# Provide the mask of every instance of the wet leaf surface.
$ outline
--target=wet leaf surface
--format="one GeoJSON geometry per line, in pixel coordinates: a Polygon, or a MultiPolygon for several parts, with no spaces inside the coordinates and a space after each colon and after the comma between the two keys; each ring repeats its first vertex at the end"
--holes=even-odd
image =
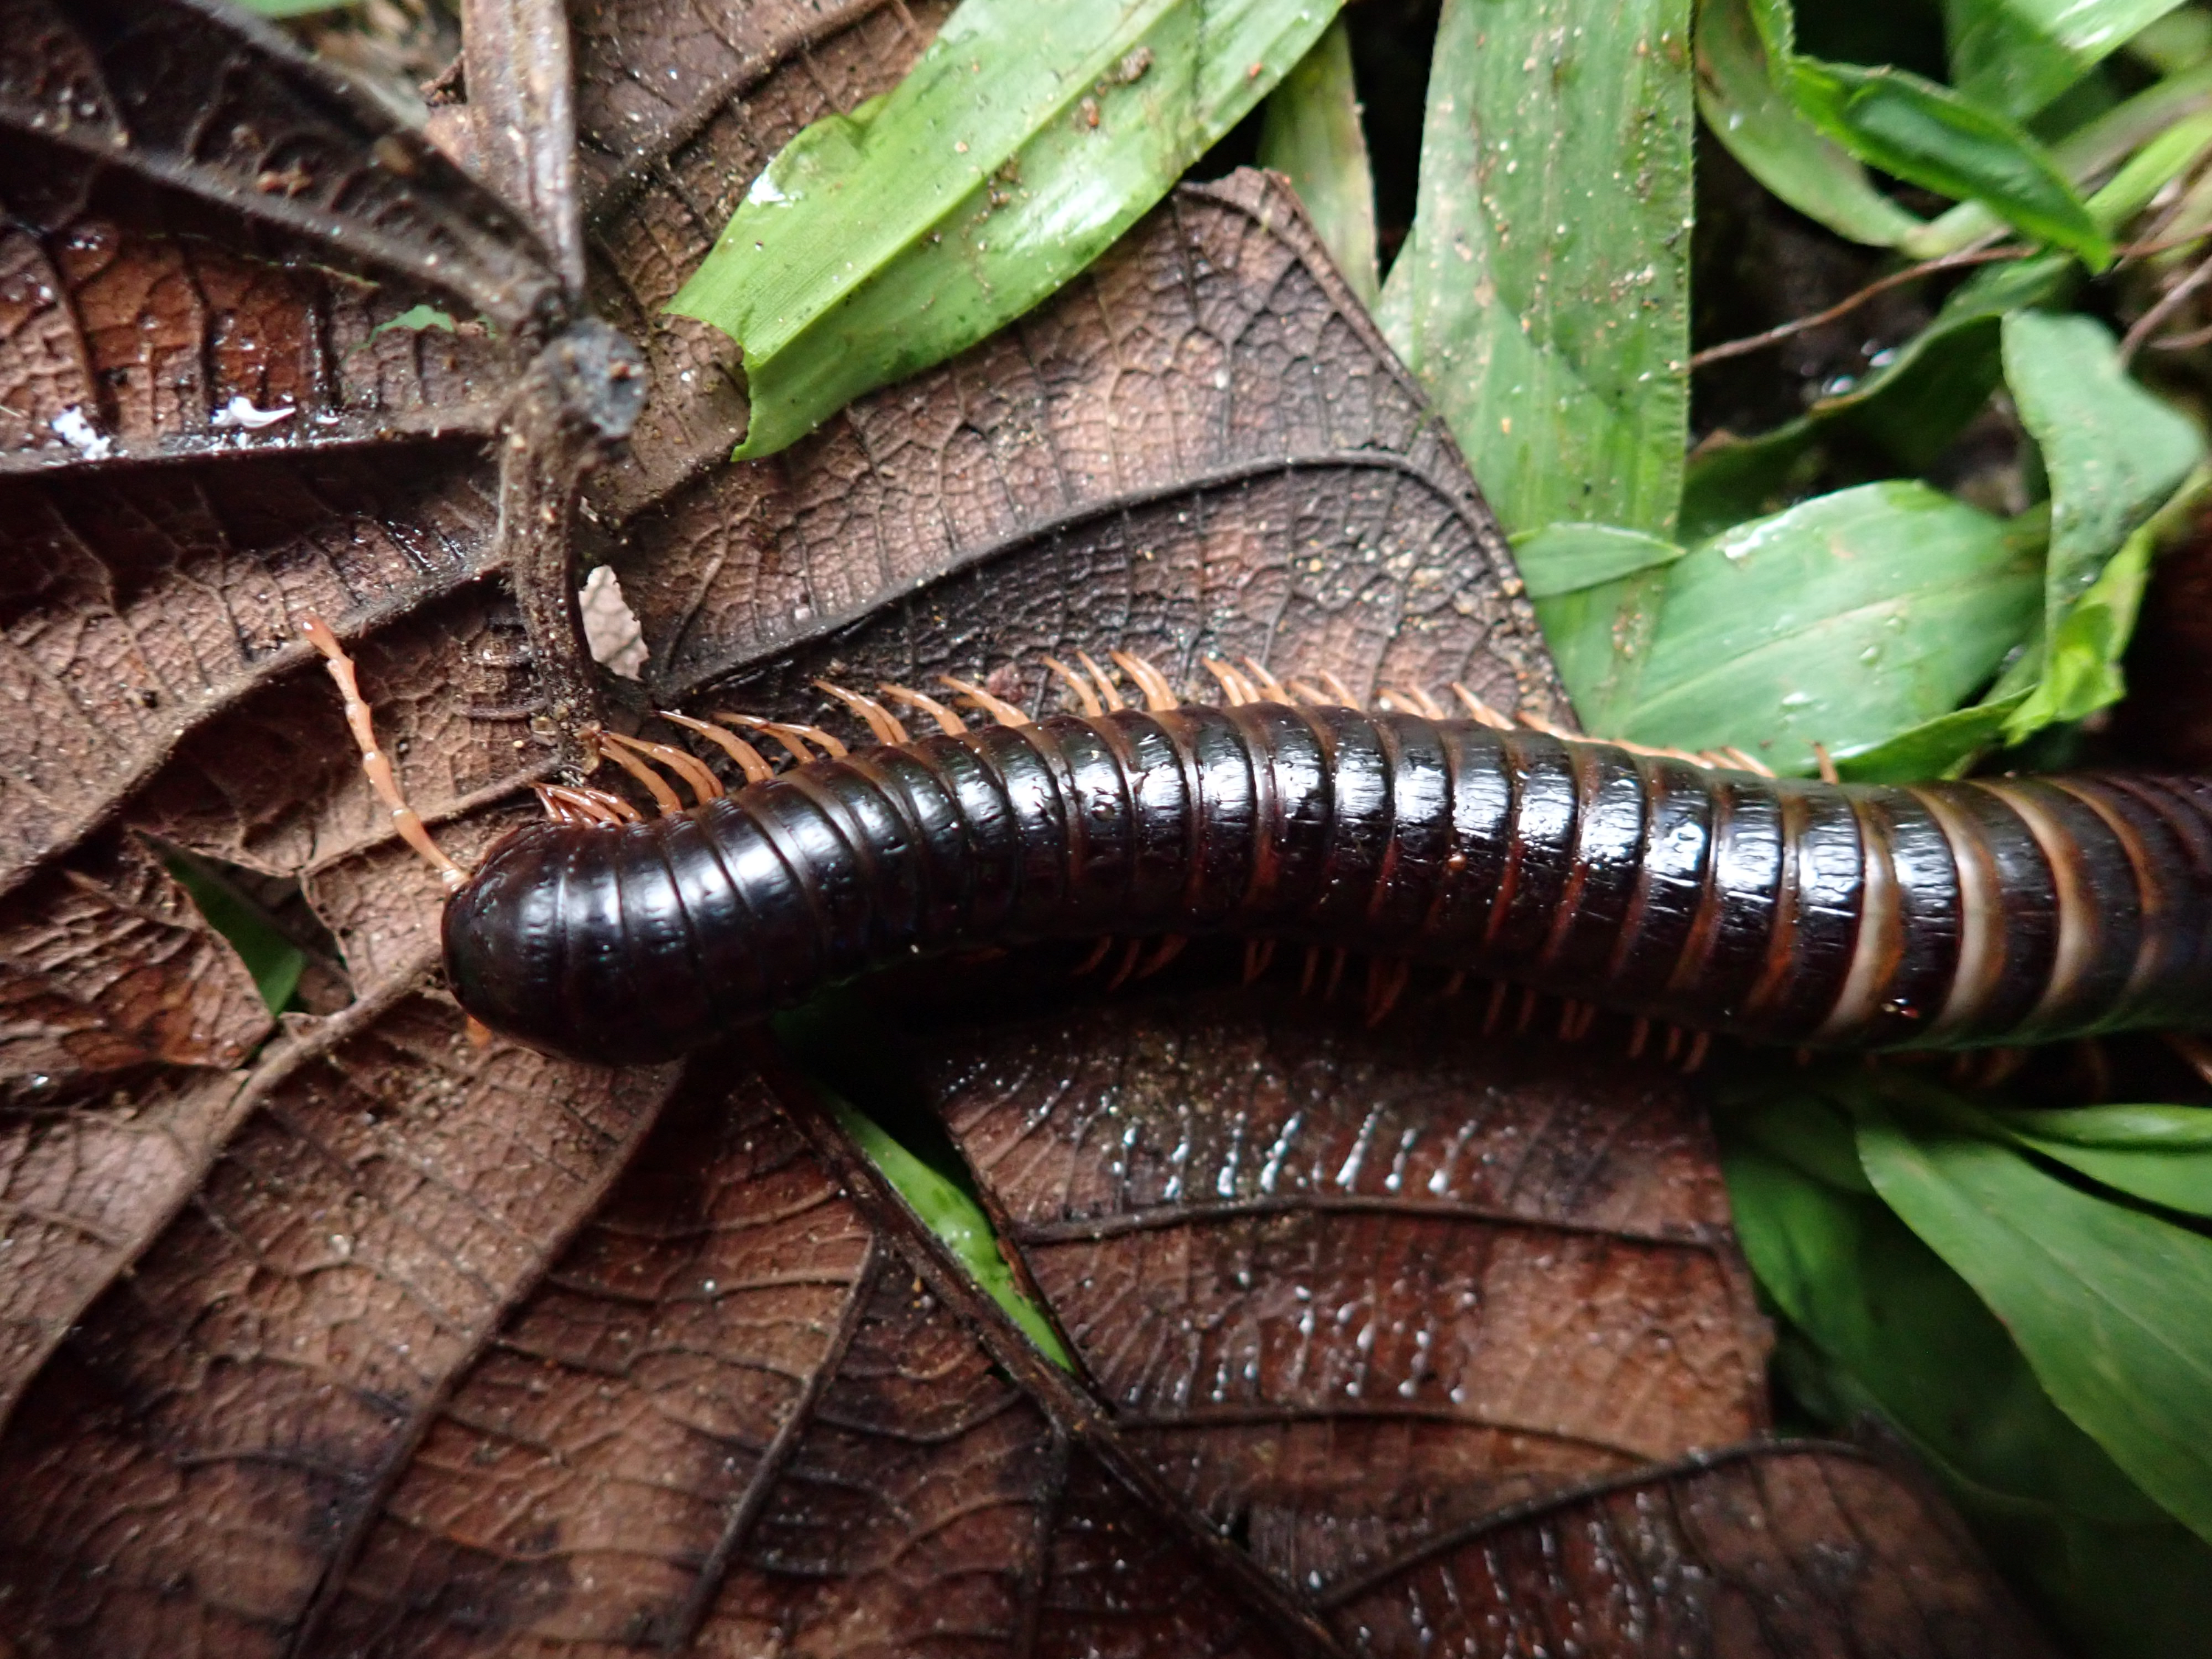
{"type": "Polygon", "coordinates": [[[1896,1653],[2031,1652],[1998,1594],[1917,1490],[1848,1449],[1764,1444],[1758,1334],[1695,1105],[1677,1081],[1543,1049],[1394,1025],[1377,1036],[1237,1000],[1061,1012],[1070,1100],[1109,1079],[1146,1110],[1130,1148],[1096,1144],[1054,1113],[1014,1133],[991,1067],[1042,1088],[1041,1034],[933,1031],[934,1077],[1085,1376],[1045,1362],[951,1264],[772,1050],[745,1047],[662,1071],[606,1072],[470,1042],[435,977],[437,890],[362,781],[331,690],[295,632],[312,611],[344,635],[416,803],[464,860],[521,816],[590,700],[638,718],[569,645],[575,577],[611,560],[643,625],[651,698],[817,714],[806,681],[995,669],[1073,644],[1146,649],[1179,675],[1222,651],[1376,685],[1463,679],[1495,703],[1566,715],[1498,533],[1455,452],[1279,186],[1249,175],[1178,194],[1053,303],[966,356],[866,400],[763,466],[722,465],[746,415],[721,344],[660,312],[763,161],[805,122],[884,89],[925,46],[941,9],[580,5],[565,51],[527,4],[503,15],[524,56],[439,114],[441,138],[517,187],[534,224],[268,34],[193,4],[24,4],[1,31],[0,556],[0,1603],[13,1647],[32,1655],[583,1653],[1406,1653],[1580,1642],[1589,1652],[1787,1653],[1815,1628],[1896,1653]],[[349,1003],[275,1020],[161,868],[155,845],[299,887],[343,956],[349,1003]],[[641,349],[647,410],[573,521],[567,489],[626,412],[576,393],[595,309],[641,349]],[[574,64],[574,155],[501,137],[561,59],[574,64]],[[1205,1108],[1249,1136],[1191,1139],[1212,1200],[1169,1194],[1176,1109],[1205,1108]],[[458,328],[379,326],[428,304],[458,328]],[[1262,1132],[1286,1148],[1267,1194],[1262,1132]]]}
{"type": "Polygon", "coordinates": [[[1480,1033],[1488,988],[1364,1030],[1359,1012],[1285,988],[1107,1006],[1001,1030],[952,1026],[925,1052],[930,1090],[1044,1299],[1126,1433],[1288,1584],[1322,1592],[1391,1553],[1534,1496],[1764,1431],[1764,1332],[1728,1230],[1727,1206],[1700,1111],[1684,1081],[1650,1063],[1584,1056],[1533,1032],[1504,1043],[1480,1033]]]}

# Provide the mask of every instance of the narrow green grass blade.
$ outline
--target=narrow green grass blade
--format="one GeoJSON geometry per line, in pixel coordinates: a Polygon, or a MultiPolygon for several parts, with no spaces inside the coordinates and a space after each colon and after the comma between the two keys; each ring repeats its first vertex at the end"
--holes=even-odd
{"type": "Polygon", "coordinates": [[[858,395],[940,362],[1012,321],[1089,264],[1306,54],[1335,14],[1334,0],[1066,0],[1046,8],[1022,0],[965,0],[901,85],[883,98],[806,128],[769,164],[670,309],[720,327],[742,346],[752,416],[738,459],[782,449],[858,395]]]}
{"type": "Polygon", "coordinates": [[[2158,1105],[2104,1105],[2068,1109],[1991,1112],[1991,1120],[2018,1142],[2118,1191],[2181,1212],[2212,1218],[2212,1108],[2158,1105]]]}
{"type": "Polygon", "coordinates": [[[1870,1411],[1898,1430],[1936,1475],[1996,1564],[2061,1623],[2085,1650],[2113,1659],[2163,1659],[2185,1650],[2212,1618],[2212,1551],[2157,1508],[2044,1393],[2002,1326],[1969,1287],[1879,1200],[1860,1164],[1848,1105],[1787,1085],[1750,1088],[1716,1120],[1737,1232],[1761,1287],[1783,1317],[1777,1368],[1798,1404],[1829,1429],[1849,1431],[1870,1411]]]}
{"type": "Polygon", "coordinates": [[[1800,110],[1820,129],[1863,161],[1952,198],[1976,200],[2029,236],[2073,252],[2093,270],[2101,270],[2112,260],[2112,244],[2065,175],[2040,144],[2002,113],[1908,72],[1887,67],[1869,69],[1798,57],[1789,64],[1788,84],[1800,110]]]}
{"type": "Polygon", "coordinates": [[[1432,63],[1415,227],[1386,284],[1380,318],[1393,344],[1430,388],[1505,527],[1518,532],[1557,521],[1602,522],[1665,537],[1676,522],[1686,425],[1687,286],[1693,117],[1686,0],[1632,0],[1602,9],[1566,0],[1445,0],[1432,63]]]}
{"type": "Polygon", "coordinates": [[[2145,27],[2174,9],[2180,0],[1948,0],[1945,8],[1952,82],[1960,91],[2016,118],[2024,118],[2044,107],[2145,27]]]}
{"type": "Polygon", "coordinates": [[[1361,120],[1347,33],[1341,20],[1333,25],[1267,101],[1258,153],[1260,164],[1288,176],[1328,251],[1356,295],[1371,311],[1377,301],[1380,288],[1373,179],[1361,120]]]}
{"type": "Polygon", "coordinates": [[[2212,1534],[2212,1238],[2091,1194],[2046,1172],[2011,1147],[1948,1126],[1939,1109],[1908,1120],[1863,1106],[1857,1139],[1863,1168],[1886,1202],[1968,1283],[2005,1324],[2047,1393],[2146,1492],[2202,1538],[2212,1534]]]}
{"type": "Polygon", "coordinates": [[[1875,187],[1860,163],[1808,123],[1772,76],[1747,0],[1699,0],[1696,36],[1698,107],[1708,130],[1760,184],[1789,205],[1850,240],[1873,246],[1891,246],[1921,227],[1922,222],[1875,187]]]}

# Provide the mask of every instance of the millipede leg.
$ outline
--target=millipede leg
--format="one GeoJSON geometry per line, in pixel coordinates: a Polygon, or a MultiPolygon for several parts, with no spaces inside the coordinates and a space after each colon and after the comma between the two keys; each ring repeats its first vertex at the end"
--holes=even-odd
{"type": "Polygon", "coordinates": [[[1048,656],[1042,659],[1045,666],[1071,690],[1077,701],[1079,710],[1085,718],[1097,718],[1104,713],[1104,708],[1088,681],[1073,669],[1053,657],[1048,656]]]}
{"type": "Polygon", "coordinates": [[[1112,678],[1087,652],[1079,650],[1076,654],[1097,685],[1106,712],[1119,712],[1125,708],[1126,704],[1112,678]]]}
{"type": "Polygon", "coordinates": [[[628,800],[608,792],[584,787],[560,785],[538,785],[534,789],[549,817],[559,822],[615,825],[641,821],[641,816],[628,800]]]}
{"type": "Polygon", "coordinates": [[[1299,984],[1299,994],[1302,997],[1310,995],[1313,991],[1322,952],[1319,945],[1309,945],[1305,951],[1299,984]]]}
{"type": "Polygon", "coordinates": [[[687,784],[699,805],[724,794],[719,781],[703,764],[683,751],[667,745],[637,739],[605,730],[597,734],[597,741],[616,744],[612,758],[647,785],[665,814],[682,810],[675,796],[642,766],[649,759],[668,768],[687,784]],[[638,757],[635,765],[623,757],[627,751],[638,757]]]}
{"type": "Polygon", "coordinates": [[[1260,701],[1256,688],[1231,665],[1220,659],[1201,659],[1201,665],[1220,685],[1230,707],[1239,707],[1260,701]]]}
{"type": "Polygon", "coordinates": [[[1371,1029],[1386,1018],[1402,994],[1410,977],[1411,963],[1403,958],[1389,963],[1380,957],[1370,960],[1366,1000],[1366,1025],[1371,1029]]]}
{"type": "Polygon", "coordinates": [[[2212,1042],[2193,1033],[2168,1030],[2159,1034],[2164,1042],[2208,1085],[2212,1085],[2212,1042]]]}
{"type": "Polygon", "coordinates": [[[1448,718],[1445,711],[1427,691],[1418,687],[1407,688],[1388,686],[1378,691],[1377,702],[1387,708],[1393,704],[1401,706],[1404,710],[1431,720],[1439,720],[1448,718]]]}
{"type": "Polygon", "coordinates": [[[1681,1073],[1686,1076],[1695,1073],[1701,1066],[1709,1051],[1711,1033],[1701,1030],[1694,1034],[1681,1073]]]}
{"type": "Polygon", "coordinates": [[[1626,1057],[1632,1060],[1640,1058],[1648,1042],[1652,1024],[1648,1017],[1639,1016],[1634,1020],[1626,1052],[1626,1057]]]}
{"type": "Polygon", "coordinates": [[[1501,981],[1494,983],[1481,1028],[1482,1034],[1486,1036],[1494,1034],[1499,1026],[1510,988],[1505,981],[1501,981]]]}
{"type": "Polygon", "coordinates": [[[1188,935],[1168,935],[1164,937],[1154,954],[1139,967],[1133,976],[1134,981],[1142,981],[1163,970],[1181,955],[1189,942],[1188,935]]]}
{"type": "Polygon", "coordinates": [[[640,757],[630,752],[628,743],[611,733],[596,732],[586,734],[587,744],[601,757],[611,759],[647,788],[662,817],[681,811],[682,804],[672,787],[640,757]],[[612,747],[599,747],[608,743],[612,747]]]}
{"type": "Polygon", "coordinates": [[[1180,702],[1159,670],[1145,659],[1130,653],[1116,650],[1109,653],[1110,659],[1128,674],[1145,696],[1148,712],[1167,712],[1180,707],[1180,702]]]}
{"type": "Polygon", "coordinates": [[[1128,941],[1127,950],[1121,961],[1104,988],[1109,993],[1119,989],[1131,976],[1136,967],[1144,946],[1142,939],[1133,939],[1128,941]]]}
{"type": "Polygon", "coordinates": [[[1247,986],[1253,984],[1267,969],[1276,947],[1276,941],[1269,939],[1248,939],[1244,945],[1243,983],[1247,986]]]}
{"type": "Polygon", "coordinates": [[[1448,688],[1460,702],[1471,718],[1484,725],[1500,730],[1510,730],[1515,723],[1507,716],[1477,696],[1463,684],[1453,681],[1448,688]]]}
{"type": "Polygon", "coordinates": [[[1113,935],[1108,934],[1101,937],[1094,948],[1071,973],[1071,977],[1079,978],[1089,974],[1101,963],[1111,949],[1114,943],[1113,935]]]}
{"type": "Polygon", "coordinates": [[[978,685],[950,675],[939,675],[939,681],[973,704],[999,724],[1012,726],[1021,726],[1030,723],[1029,717],[1020,710],[978,685]]]}
{"type": "Polygon", "coordinates": [[[825,680],[814,680],[816,687],[840,702],[862,720],[877,742],[887,745],[907,744],[912,740],[902,724],[880,703],[865,695],[846,690],[825,680]]]}
{"type": "Polygon", "coordinates": [[[878,690],[891,702],[911,708],[932,719],[945,735],[958,737],[966,735],[968,729],[961,717],[940,702],[916,690],[900,685],[887,683],[879,684],[878,690]]]}
{"type": "Polygon", "coordinates": [[[1248,654],[1242,661],[1252,678],[1252,683],[1267,699],[1279,703],[1288,703],[1292,700],[1287,690],[1273,672],[1248,654]]]}
{"type": "Polygon", "coordinates": [[[466,880],[465,873],[441,849],[401,791],[390,761],[377,744],[371,711],[358,690],[356,665],[328,626],[317,616],[309,615],[302,620],[302,632],[325,659],[327,671],[341,693],[346,720],[362,757],[362,767],[377,797],[387,809],[395,830],[407,845],[435,870],[448,890],[458,890],[466,880]]]}
{"type": "Polygon", "coordinates": [[[1347,949],[1340,947],[1334,950],[1322,995],[1323,1000],[1333,1000],[1339,988],[1350,954],[1347,949]]]}
{"type": "Polygon", "coordinates": [[[774,768],[753,745],[716,726],[676,713],[660,710],[660,718],[695,732],[714,744],[737,763],[749,784],[764,782],[774,776],[774,768]]]}

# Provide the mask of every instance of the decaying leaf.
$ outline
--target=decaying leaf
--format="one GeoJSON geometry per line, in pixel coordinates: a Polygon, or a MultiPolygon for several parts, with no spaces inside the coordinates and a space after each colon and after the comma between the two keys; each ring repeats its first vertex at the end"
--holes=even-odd
{"type": "Polygon", "coordinates": [[[369,793],[299,620],[320,613],[356,647],[386,741],[425,816],[464,860],[528,811],[526,787],[573,762],[577,724],[644,718],[583,650],[574,596],[583,568],[612,562],[643,625],[652,699],[817,714],[809,680],[1000,670],[1006,691],[1036,699],[1040,650],[1128,644],[1187,678],[1202,652],[1338,672],[1356,689],[1462,679],[1497,703],[1567,716],[1501,540],[1446,435],[1334,275],[1286,192],[1253,175],[1178,193],[1053,304],[927,377],[873,395],[768,465],[724,465],[746,412],[714,337],[660,313],[762,162],[804,122],[884,90],[927,41],[941,7],[475,3],[462,102],[435,129],[499,196],[268,33],[202,0],[21,1],[0,38],[0,1645],[30,1655],[1195,1653],[1797,1653],[1817,1629],[1893,1653],[2034,1652],[1979,1565],[1911,1484],[1850,1449],[1765,1442],[1759,1346],[1703,1130],[1680,1083],[1415,1024],[1369,1036],[1277,998],[1097,1005],[1012,1031],[933,1026],[928,1072],[1084,1375],[1052,1366],[965,1280],[762,1039],[659,1071],[608,1072],[471,1042],[434,977],[438,891],[369,793]],[[157,863],[161,847],[299,885],[343,954],[350,1002],[274,1021],[157,863]],[[1082,1103],[1114,1100],[1135,1138],[1102,1137],[1082,1103]],[[386,327],[427,306],[457,325],[386,327]]]}

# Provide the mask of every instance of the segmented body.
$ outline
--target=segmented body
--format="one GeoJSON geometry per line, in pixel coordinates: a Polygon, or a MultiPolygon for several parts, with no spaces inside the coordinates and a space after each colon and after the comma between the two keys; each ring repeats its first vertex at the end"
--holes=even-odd
{"type": "Polygon", "coordinates": [[[1262,702],[1058,717],[881,745],[809,764],[686,811],[629,825],[550,822],[514,831],[451,899],[444,925],[448,972],[463,1006],[489,1026],[541,1047],[613,1063],[664,1058],[873,968],[952,949],[1083,936],[1226,933],[1324,945],[1443,965],[1697,1029],[1794,1045],[1877,1048],[2017,1042],[2131,1026],[2201,1026],[2212,1016],[2212,781],[2098,775],[1881,788],[1773,780],[1474,721],[1262,702]]]}

